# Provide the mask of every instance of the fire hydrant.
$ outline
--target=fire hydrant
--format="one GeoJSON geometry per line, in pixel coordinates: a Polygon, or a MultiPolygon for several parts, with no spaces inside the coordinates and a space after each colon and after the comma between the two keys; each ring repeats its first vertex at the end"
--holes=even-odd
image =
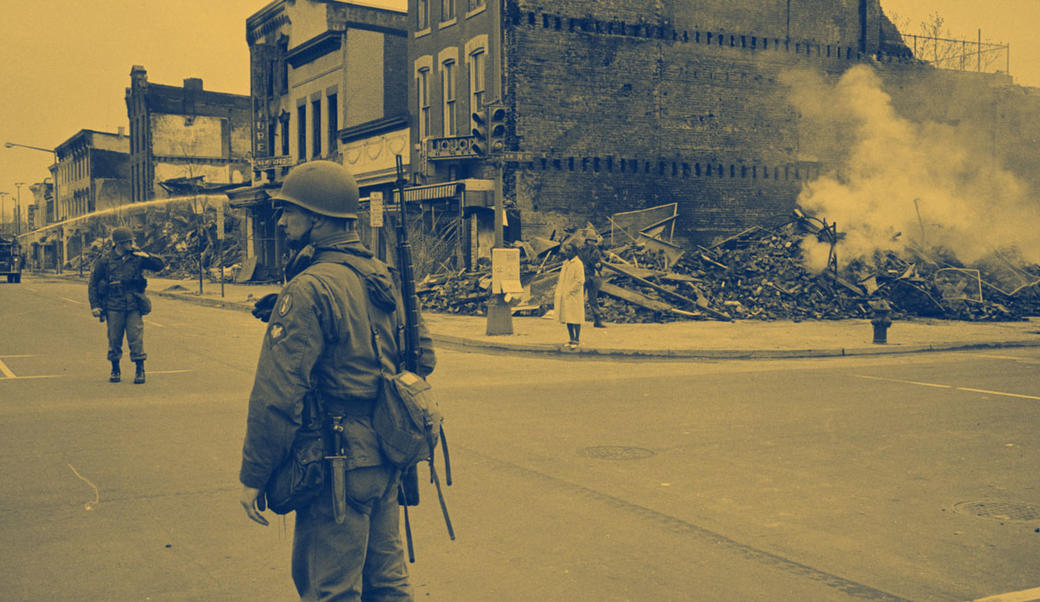
{"type": "Polygon", "coordinates": [[[873,310],[874,316],[870,323],[873,325],[873,344],[887,344],[887,329],[891,326],[892,322],[890,318],[891,310],[891,306],[886,299],[881,298],[869,301],[869,306],[873,310]]]}

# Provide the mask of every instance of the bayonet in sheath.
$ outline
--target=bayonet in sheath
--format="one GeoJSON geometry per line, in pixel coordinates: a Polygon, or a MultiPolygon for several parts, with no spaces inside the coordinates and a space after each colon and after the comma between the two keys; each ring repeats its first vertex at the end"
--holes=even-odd
{"type": "Polygon", "coordinates": [[[344,452],[343,443],[343,416],[331,416],[331,425],[334,444],[334,455],[324,456],[331,466],[333,506],[335,520],[337,524],[343,524],[347,516],[346,481],[347,458],[344,452]]]}

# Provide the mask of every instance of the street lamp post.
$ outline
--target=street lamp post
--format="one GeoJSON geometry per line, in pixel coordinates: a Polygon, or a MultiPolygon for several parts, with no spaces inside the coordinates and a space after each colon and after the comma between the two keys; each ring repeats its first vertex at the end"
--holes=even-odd
{"type": "Polygon", "coordinates": [[[23,182],[16,182],[15,185],[17,189],[17,193],[15,211],[14,217],[16,229],[16,236],[21,236],[21,205],[20,196],[21,188],[26,184],[23,182]]]}
{"type": "MultiPolygon", "coordinates": [[[[58,163],[58,152],[54,149],[22,144],[8,141],[3,145],[7,148],[17,147],[51,153],[55,167],[53,189],[56,221],[60,221],[58,215],[60,208],[59,192],[57,167],[58,163]]],[[[61,263],[64,252],[64,248],[59,248],[58,258],[56,268],[56,273],[60,274],[62,271],[61,263]]],[[[60,234],[61,228],[59,228],[59,247],[64,244],[63,238],[60,234]]]]}

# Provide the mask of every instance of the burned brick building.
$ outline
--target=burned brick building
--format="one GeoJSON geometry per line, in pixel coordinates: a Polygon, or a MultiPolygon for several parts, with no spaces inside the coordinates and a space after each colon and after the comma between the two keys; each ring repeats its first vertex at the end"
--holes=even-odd
{"type": "Polygon", "coordinates": [[[250,178],[248,156],[251,149],[250,122],[250,100],[248,96],[204,90],[202,79],[186,78],[180,87],[149,82],[145,67],[135,65],[130,72],[131,81],[125,95],[130,135],[129,170],[132,202],[140,202],[167,195],[160,182],[182,178],[201,178],[206,184],[224,184],[248,182],[250,178]]]}
{"type": "MultiPolygon", "coordinates": [[[[1008,75],[936,73],[927,65],[914,60],[876,0],[822,0],[794,3],[772,0],[742,2],[670,0],[649,4],[641,0],[568,0],[559,2],[452,0],[409,0],[413,171],[419,185],[493,176],[491,166],[468,151],[471,113],[498,102],[507,113],[507,149],[513,153],[505,168],[504,197],[519,209],[526,234],[541,234],[589,220],[602,228],[609,214],[674,202],[679,203],[679,235],[697,242],[789,214],[803,185],[826,169],[829,158],[804,147],[798,112],[789,101],[783,74],[795,69],[812,70],[833,81],[855,64],[872,64],[894,96],[894,103],[928,119],[991,121],[988,132],[1008,131],[1037,105],[1028,90],[1013,86],[1008,75]],[[947,93],[939,104],[926,98],[938,88],[947,93]],[[1026,101],[1014,105],[1007,97],[1026,101]]],[[[994,152],[1013,156],[1024,173],[1035,161],[1001,144],[994,152]]],[[[1034,133],[1015,136],[1023,149],[1034,133]]]]}

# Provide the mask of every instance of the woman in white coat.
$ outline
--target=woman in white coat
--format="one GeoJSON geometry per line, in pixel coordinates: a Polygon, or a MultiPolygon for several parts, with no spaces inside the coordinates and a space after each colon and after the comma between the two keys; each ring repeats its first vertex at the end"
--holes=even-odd
{"type": "Polygon", "coordinates": [[[577,253],[576,246],[569,241],[563,244],[561,248],[563,254],[567,259],[562,266],[554,297],[554,306],[559,322],[566,324],[570,339],[567,346],[572,347],[578,346],[581,326],[585,319],[585,303],[584,294],[585,272],[583,264],[577,253]]]}

